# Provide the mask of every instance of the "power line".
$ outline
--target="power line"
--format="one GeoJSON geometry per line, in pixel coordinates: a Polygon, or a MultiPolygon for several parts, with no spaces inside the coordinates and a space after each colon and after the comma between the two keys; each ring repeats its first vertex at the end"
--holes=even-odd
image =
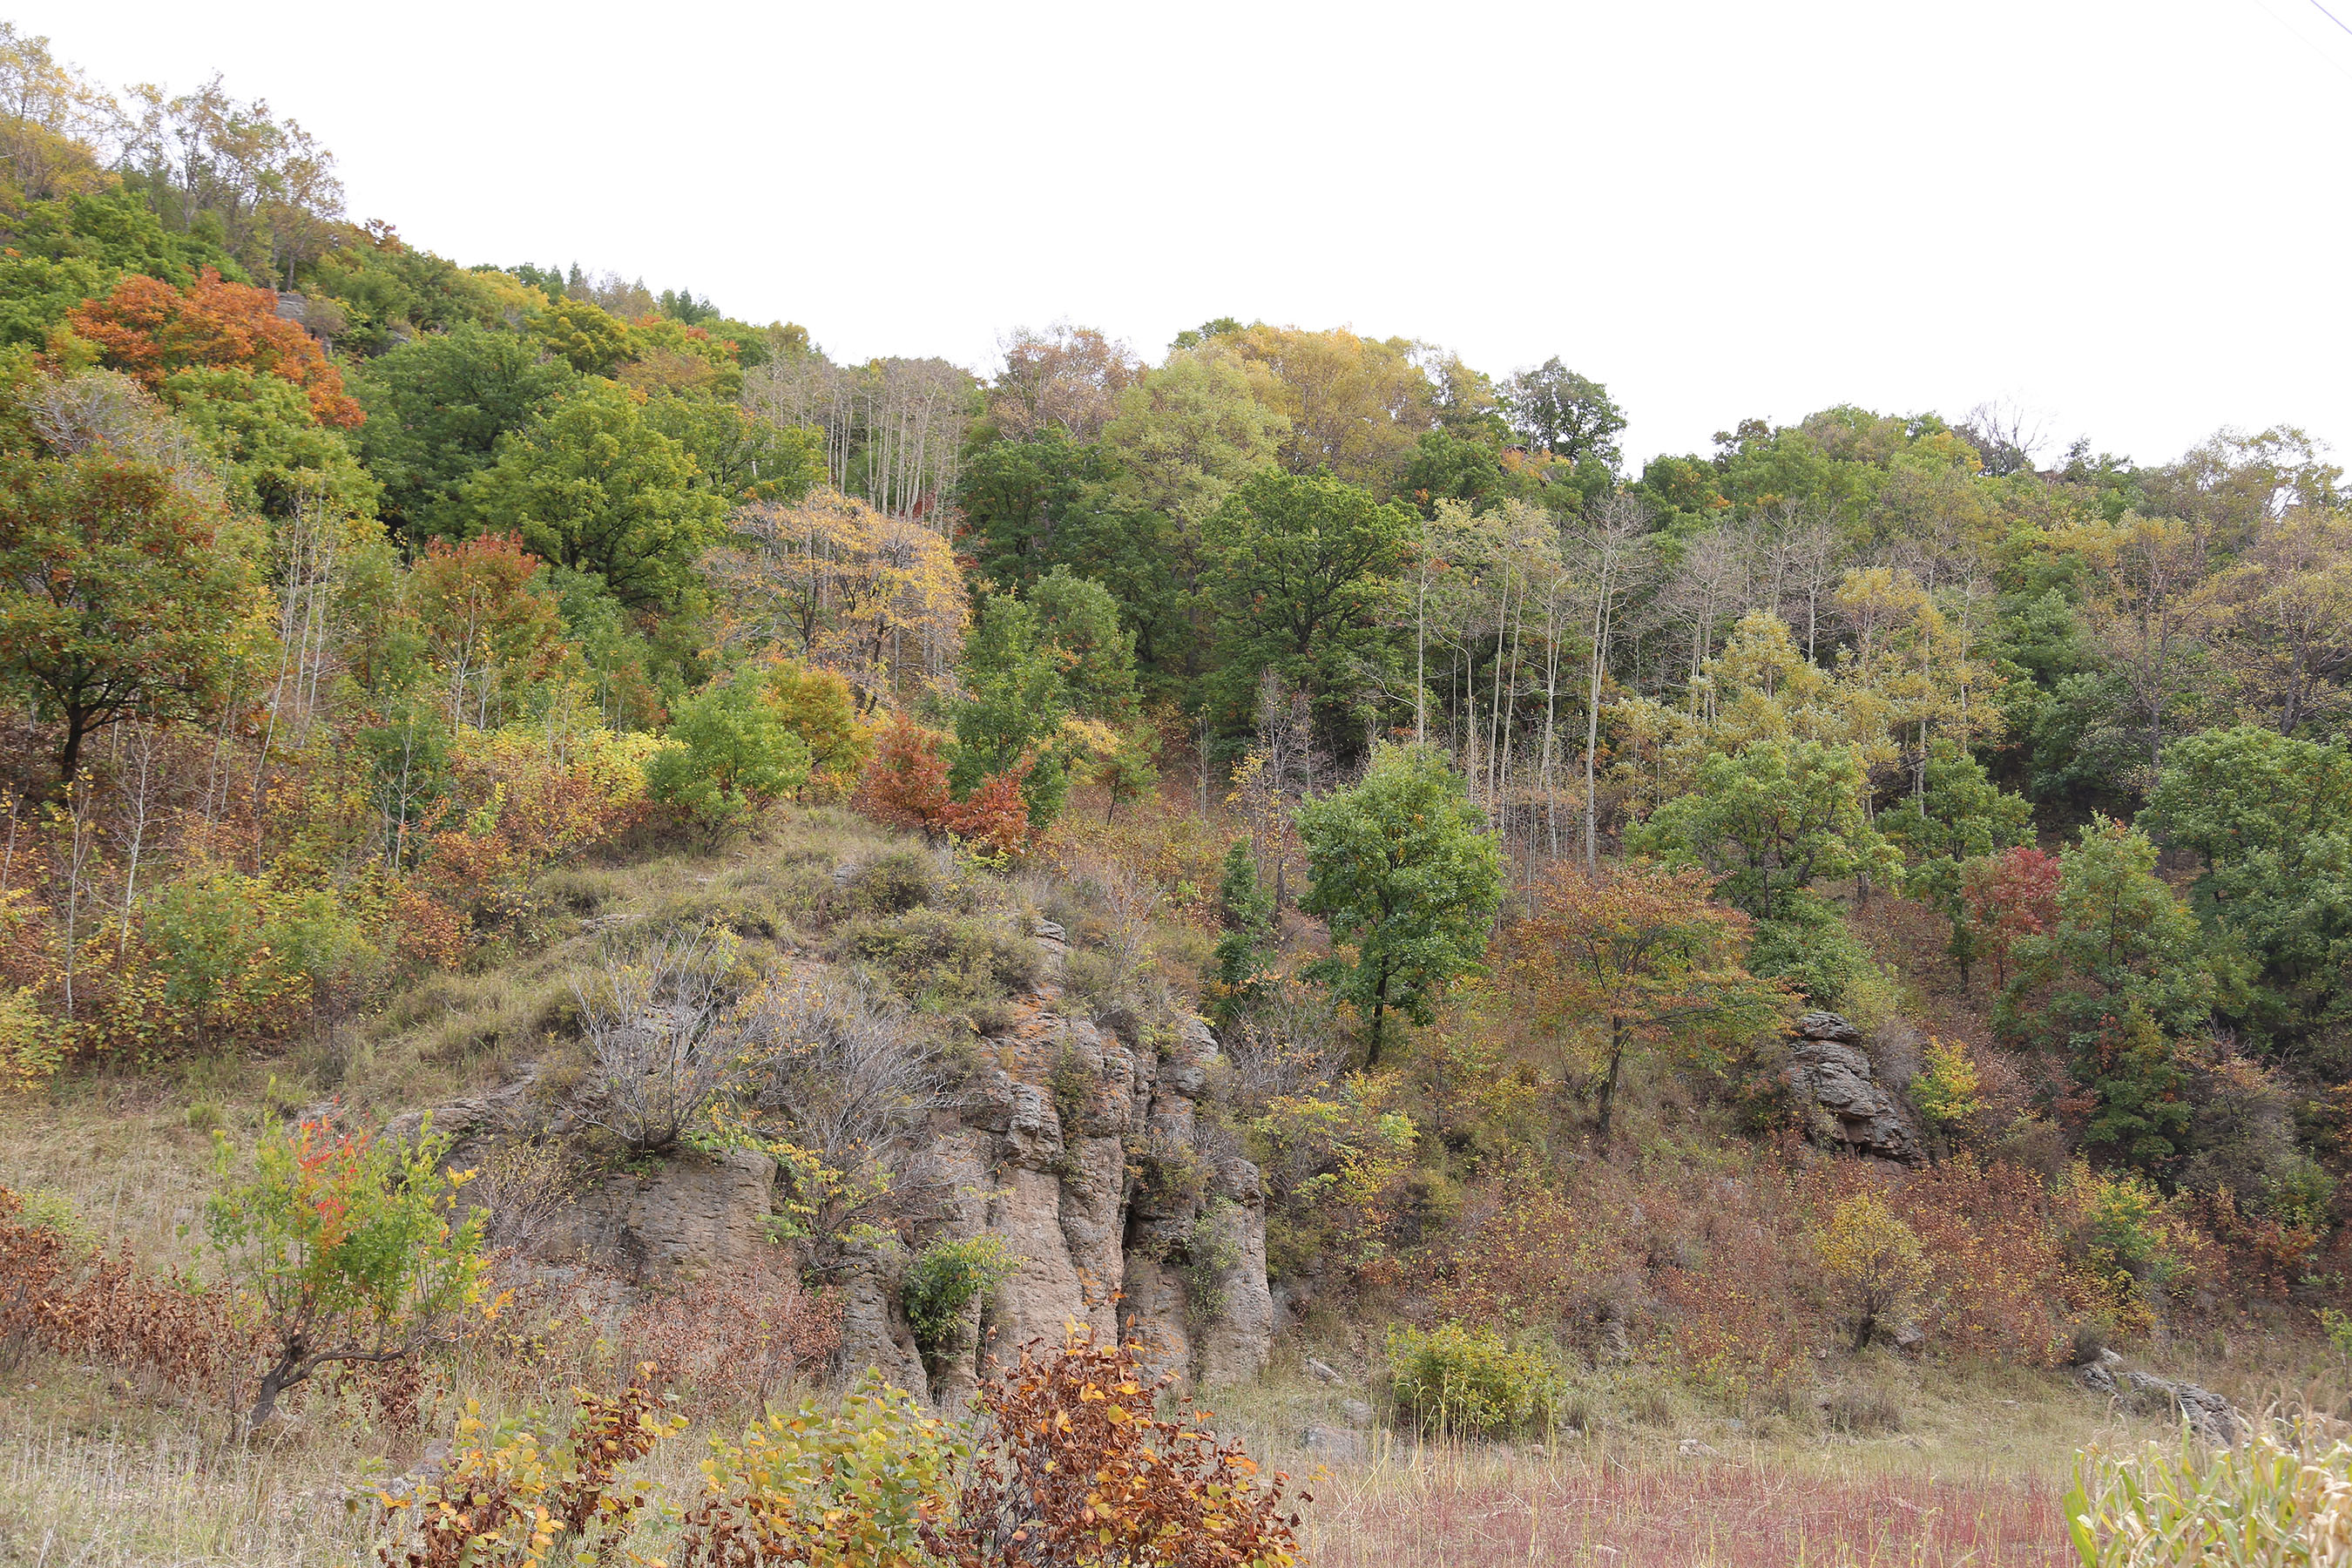
{"type": "Polygon", "coordinates": [[[2348,26],[2318,0],[2309,0],[2313,6],[2339,29],[2352,37],[2352,26],[2348,26]]]}
{"type": "MultiPolygon", "coordinates": [[[[2271,6],[2268,0],[2253,0],[2254,4],[2279,26],[2338,74],[2352,81],[2352,70],[2337,60],[2326,50],[2294,28],[2271,6]]],[[[2346,26],[2315,0],[2310,1],[2340,27],[2346,26]]],[[[2347,33],[2352,33],[2352,27],[2346,27],[2347,33]]]]}

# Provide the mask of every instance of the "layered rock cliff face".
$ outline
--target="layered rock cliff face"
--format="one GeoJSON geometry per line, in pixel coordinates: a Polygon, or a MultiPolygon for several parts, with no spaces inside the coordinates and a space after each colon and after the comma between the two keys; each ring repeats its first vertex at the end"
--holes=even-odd
{"type": "Polygon", "coordinates": [[[1861,1032],[1838,1013],[1810,1012],[1798,1020],[1782,1074],[1811,1142],[1839,1151],[1916,1165],[1923,1157],[1923,1147],[1916,1123],[1903,1101],[1878,1079],[1870,1058],[1862,1047],[1861,1032]]]}
{"type": "MultiPolygon", "coordinates": [[[[904,1249],[853,1247],[841,1272],[844,1373],[877,1366],[894,1383],[953,1404],[994,1361],[1012,1362],[1030,1339],[1060,1340],[1066,1322],[1142,1342],[1152,1361],[1199,1384],[1226,1385],[1254,1377],[1265,1364],[1275,1316],[1265,1277],[1264,1200],[1257,1168],[1204,1138],[1200,1108],[1208,1096],[1219,1047],[1204,1022],[1187,1018],[1167,1038],[1138,1045],[1063,1008],[1064,931],[1037,921],[1045,978],[1013,1007],[1011,1025],[982,1042],[982,1067],[929,1121],[929,1188],[946,1194],[935,1235],[958,1239],[994,1234],[1021,1266],[969,1315],[962,1346],[923,1365],[899,1300],[904,1249]]],[[[589,1259],[642,1284],[667,1284],[751,1261],[771,1246],[769,1218],[780,1206],[774,1167],[763,1156],[680,1154],[603,1175],[538,1228],[530,1251],[547,1259],[589,1259]]],[[[513,1122],[523,1100],[512,1090],[438,1109],[435,1127],[459,1134],[458,1159],[469,1158],[513,1122]]]]}
{"type": "MultiPolygon", "coordinates": [[[[928,1378],[936,1398],[953,1399],[993,1360],[1010,1362],[1030,1339],[1059,1340],[1067,1322],[1143,1342],[1152,1360],[1205,1385],[1253,1378],[1265,1364],[1273,1326],[1259,1172],[1244,1159],[1216,1156],[1199,1135],[1197,1107],[1206,1095],[1218,1046],[1205,1023],[1188,1019],[1163,1049],[1136,1048],[1093,1022],[1060,1012],[1063,931],[1039,921],[1047,974],[1010,1030],[986,1042],[994,1061],[969,1087],[958,1110],[935,1118],[932,1153],[952,1194],[944,1235],[960,1239],[993,1233],[1022,1265],[977,1310],[963,1350],[940,1359],[928,1378]]],[[[850,1367],[872,1363],[912,1387],[921,1371],[897,1301],[896,1258],[869,1252],[859,1258],[845,1293],[844,1360],[850,1367]]]]}

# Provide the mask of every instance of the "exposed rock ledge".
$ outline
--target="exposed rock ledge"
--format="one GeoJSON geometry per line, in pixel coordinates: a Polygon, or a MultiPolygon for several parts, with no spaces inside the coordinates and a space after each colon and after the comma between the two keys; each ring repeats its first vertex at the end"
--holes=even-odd
{"type": "MultiPolygon", "coordinates": [[[[1011,1030],[982,1042],[992,1064],[975,1078],[957,1109],[934,1116],[931,1153],[952,1196],[945,1235],[960,1238],[994,1233],[1024,1264],[975,1313],[964,1352],[925,1373],[898,1300],[902,1255],[856,1250],[843,1279],[843,1365],[852,1376],[869,1365],[944,1404],[959,1400],[992,1360],[1010,1362],[1031,1338],[1059,1339],[1067,1321],[1143,1342],[1151,1360],[1204,1386],[1253,1379],[1266,1363],[1275,1317],[1265,1274],[1264,1207],[1259,1171],[1246,1160],[1214,1153],[1200,1138],[1196,1105],[1207,1093],[1218,1044],[1205,1022],[1189,1018],[1164,1050],[1137,1049],[1092,1022],[1059,1012],[1065,933],[1042,920],[1034,932],[1046,959],[1046,980],[1018,1005],[1011,1030]]],[[[532,1244],[538,1256],[590,1258],[649,1284],[751,1260],[764,1245],[776,1192],[772,1163],[742,1152],[714,1159],[688,1152],[635,1173],[614,1173],[583,1194],[532,1244]]],[[[520,1085],[436,1110],[435,1128],[459,1135],[496,1131],[520,1111],[520,1085]]],[[[414,1131],[414,1112],[394,1128],[414,1131]]]]}
{"type": "Polygon", "coordinates": [[[1848,1020],[1835,1013],[1810,1012],[1798,1020],[1781,1079],[1791,1091],[1810,1141],[1842,1152],[1871,1156],[1912,1165],[1924,1158],[1921,1140],[1903,1102],[1877,1079],[1873,1064],[1861,1047],[1861,1034],[1848,1020]]]}

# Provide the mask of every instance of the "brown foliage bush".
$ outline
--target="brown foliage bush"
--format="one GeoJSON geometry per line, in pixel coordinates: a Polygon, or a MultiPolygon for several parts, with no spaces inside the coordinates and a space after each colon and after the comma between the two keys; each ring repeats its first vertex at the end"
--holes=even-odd
{"type": "Polygon", "coordinates": [[[760,1412],[794,1376],[812,1371],[830,1357],[840,1342],[840,1303],[834,1290],[808,1291],[786,1260],[781,1258],[739,1269],[705,1274],[685,1288],[646,1296],[616,1330],[616,1341],[625,1352],[656,1367],[657,1384],[685,1413],[697,1416],[760,1412]]]}
{"type": "Polygon", "coordinates": [[[225,1397],[255,1371],[262,1345],[255,1325],[239,1320],[228,1291],[201,1289],[142,1268],[126,1246],[111,1255],[64,1233],[56,1226],[25,1218],[23,1199],[0,1186],[0,1355],[12,1363],[30,1348],[73,1359],[101,1361],[128,1375],[152,1380],[187,1393],[225,1397]]]}
{"type": "Polygon", "coordinates": [[[1209,1414],[1181,1400],[1167,1417],[1157,1415],[1159,1398],[1173,1378],[1145,1372],[1135,1346],[1097,1346],[1087,1330],[1072,1324],[1061,1347],[1034,1341],[1022,1349],[1020,1363],[982,1388],[979,1405],[992,1438],[971,1464],[952,1527],[937,1532],[940,1553],[961,1568],[993,1568],[1000,1563],[1068,1565],[1133,1563],[1172,1568],[1252,1568],[1293,1563],[1298,1516],[1287,1509],[1286,1474],[1261,1483],[1257,1467],[1237,1443],[1221,1442],[1207,1425],[1209,1414]]]}

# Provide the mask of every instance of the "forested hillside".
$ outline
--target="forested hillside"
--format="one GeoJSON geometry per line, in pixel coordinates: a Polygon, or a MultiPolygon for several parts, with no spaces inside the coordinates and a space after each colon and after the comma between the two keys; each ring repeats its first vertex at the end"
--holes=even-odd
{"type": "MultiPolygon", "coordinates": [[[[2084,1345],[2343,1331],[2347,1260],[2337,1182],[2351,1153],[2352,536],[2339,470],[2298,430],[2228,431],[2164,461],[2042,445],[2010,415],[1831,407],[1785,425],[1726,414],[1711,450],[1628,463],[1622,411],[1570,344],[1482,370],[1436,344],[1331,327],[1213,318],[1159,350],[1064,322],[1013,332],[997,364],[831,360],[807,326],[736,319],[676,278],[632,282],[561,257],[442,258],[345,211],[331,155],[239,86],[118,96],[18,32],[0,31],[0,1063],[26,1105],[93,1081],[195,1082],[198,1063],[282,1059],[439,976],[491,974],[576,928],[557,876],[668,855],[739,857],[844,808],[942,847],[974,886],[1074,885],[1072,984],[1153,1039],[1138,975],[1221,1035],[1213,1134],[1263,1173],[1266,1260],[1286,1331],[1387,1358],[1409,1416],[1415,1356],[1523,1353],[1663,1369],[1708,1398],[1786,1409],[1832,1347],[2056,1366],[2084,1345]],[[1838,1128],[1803,1053],[1846,1041],[1884,1099],[1885,1132],[1838,1128]]],[[[950,1054],[992,1030],[989,949],[951,922],[846,947],[950,1054]]],[[[744,1110],[710,1093],[688,1108],[715,1148],[744,1110]]],[[[803,1208],[847,1176],[811,1155],[803,1208]]],[[[805,1142],[787,1110],[759,1138],[805,1142]]]]}

